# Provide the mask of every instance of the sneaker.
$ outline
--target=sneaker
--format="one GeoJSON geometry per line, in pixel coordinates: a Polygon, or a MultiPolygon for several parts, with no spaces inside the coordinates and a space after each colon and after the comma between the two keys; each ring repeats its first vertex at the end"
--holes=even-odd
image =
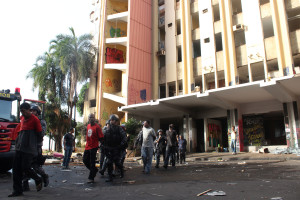
{"type": "Polygon", "coordinates": [[[39,192],[42,188],[43,187],[42,180],[37,180],[39,181],[35,181],[36,187],[37,192],[39,192]]]}
{"type": "Polygon", "coordinates": [[[23,196],[23,193],[21,192],[12,192],[12,193],[8,195],[8,197],[12,197],[23,196]]]}
{"type": "Polygon", "coordinates": [[[99,169],[99,173],[103,176],[105,171],[101,169],[100,171],[99,169]]]}
{"type": "Polygon", "coordinates": [[[88,179],[87,183],[94,183],[94,179],[88,179]]]}

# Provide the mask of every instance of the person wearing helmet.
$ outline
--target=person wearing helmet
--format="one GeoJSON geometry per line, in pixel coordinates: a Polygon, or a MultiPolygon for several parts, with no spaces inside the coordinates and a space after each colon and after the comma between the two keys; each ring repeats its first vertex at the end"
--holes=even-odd
{"type": "MultiPolygon", "coordinates": [[[[99,173],[102,175],[104,175],[105,170],[106,172],[107,166],[107,159],[105,155],[105,150],[103,142],[103,140],[100,144],[100,168],[99,173]]],[[[109,128],[110,120],[107,120],[105,126],[104,126],[102,131],[103,133],[109,128]]]]}
{"type": "Polygon", "coordinates": [[[119,123],[119,118],[118,116],[114,114],[110,116],[110,124],[108,128],[104,131],[104,145],[105,153],[107,160],[108,171],[109,177],[106,181],[107,182],[111,182],[113,179],[113,162],[117,168],[119,168],[120,172],[120,176],[122,179],[124,175],[124,171],[123,166],[121,163],[121,152],[125,150],[126,148],[126,144],[127,142],[126,135],[123,129],[118,125],[119,123]]]}
{"type": "Polygon", "coordinates": [[[156,163],[155,168],[159,168],[160,158],[161,154],[163,157],[163,161],[165,161],[166,145],[166,140],[164,135],[163,134],[163,130],[161,129],[159,129],[157,133],[158,133],[158,135],[155,141],[156,151],[156,163]]]}

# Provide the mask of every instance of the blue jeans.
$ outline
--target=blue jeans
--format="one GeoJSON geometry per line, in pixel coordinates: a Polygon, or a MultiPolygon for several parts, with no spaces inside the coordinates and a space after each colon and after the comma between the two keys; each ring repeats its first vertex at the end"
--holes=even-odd
{"type": "Polygon", "coordinates": [[[171,159],[172,166],[175,166],[176,154],[175,156],[176,151],[176,147],[172,146],[167,146],[166,151],[166,155],[164,163],[164,167],[167,167],[170,159],[171,159]]]}
{"type": "Polygon", "coordinates": [[[153,151],[153,147],[142,147],[141,152],[144,165],[145,174],[146,173],[150,173],[151,165],[152,165],[153,151]]]}
{"type": "Polygon", "coordinates": [[[64,156],[63,165],[64,167],[68,167],[69,165],[70,158],[73,150],[73,147],[71,146],[66,146],[65,155],[64,156]]]}
{"type": "Polygon", "coordinates": [[[232,139],[231,142],[231,146],[230,144],[232,151],[232,152],[236,153],[236,139],[232,139]]]}

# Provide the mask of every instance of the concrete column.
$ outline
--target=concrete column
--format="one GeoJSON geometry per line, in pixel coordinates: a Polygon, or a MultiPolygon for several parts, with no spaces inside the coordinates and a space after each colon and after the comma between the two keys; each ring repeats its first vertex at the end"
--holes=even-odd
{"type": "Polygon", "coordinates": [[[270,1],[272,16],[274,31],[277,50],[277,56],[279,68],[280,76],[285,76],[292,75],[293,73],[294,61],[293,63],[292,53],[289,34],[289,30],[286,11],[285,6],[284,0],[270,0],[270,1]]]}
{"type": "Polygon", "coordinates": [[[209,149],[208,134],[208,119],[206,118],[204,118],[204,152],[205,152],[209,149]]]}
{"type": "Polygon", "coordinates": [[[185,8],[184,1],[180,1],[181,17],[181,35],[182,41],[181,45],[182,51],[182,84],[183,94],[188,94],[188,89],[187,66],[187,49],[186,42],[187,44],[186,31],[185,8]]]}
{"type": "Polygon", "coordinates": [[[152,127],[156,132],[156,134],[158,129],[159,131],[160,127],[160,118],[154,118],[152,122],[152,124],[153,122],[152,127]]]}
{"type": "MultiPolygon", "coordinates": [[[[225,86],[228,87],[230,82],[231,82],[230,66],[230,62],[228,46],[227,33],[226,21],[225,8],[225,0],[219,0],[220,17],[222,28],[222,44],[223,48],[224,66],[225,86]]],[[[205,89],[207,88],[203,88],[203,90],[205,89]]]]}
{"type": "Polygon", "coordinates": [[[159,50],[158,45],[159,38],[158,37],[159,32],[158,23],[159,18],[158,20],[159,15],[158,10],[158,0],[152,0],[152,18],[153,16],[152,25],[152,53],[153,51],[152,58],[152,99],[158,99],[159,97],[159,58],[156,53],[159,50]]]}
{"type": "Polygon", "coordinates": [[[183,67],[186,67],[187,89],[187,93],[185,93],[183,94],[191,93],[192,88],[192,84],[194,84],[193,69],[193,59],[192,55],[193,55],[192,36],[191,16],[190,4],[190,0],[181,1],[184,3],[184,21],[185,41],[183,45],[187,46],[185,47],[186,53],[185,51],[186,61],[186,65],[183,67]]]}
{"type": "Polygon", "coordinates": [[[290,148],[294,149],[298,149],[299,148],[298,137],[299,128],[297,128],[297,126],[299,127],[299,123],[298,108],[296,100],[295,102],[293,102],[283,103],[284,116],[285,130],[287,142],[287,146],[290,148]]]}

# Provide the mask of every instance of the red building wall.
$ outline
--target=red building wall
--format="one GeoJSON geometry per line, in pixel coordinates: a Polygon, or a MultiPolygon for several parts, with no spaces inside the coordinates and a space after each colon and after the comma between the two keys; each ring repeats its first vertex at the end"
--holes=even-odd
{"type": "Polygon", "coordinates": [[[151,100],[152,93],[151,89],[152,85],[152,74],[151,65],[152,67],[151,58],[152,54],[151,49],[152,39],[151,35],[152,29],[151,25],[152,23],[151,19],[152,11],[152,4],[151,0],[129,0],[129,42],[128,49],[129,47],[128,68],[128,105],[133,104],[145,102],[151,100]]]}

